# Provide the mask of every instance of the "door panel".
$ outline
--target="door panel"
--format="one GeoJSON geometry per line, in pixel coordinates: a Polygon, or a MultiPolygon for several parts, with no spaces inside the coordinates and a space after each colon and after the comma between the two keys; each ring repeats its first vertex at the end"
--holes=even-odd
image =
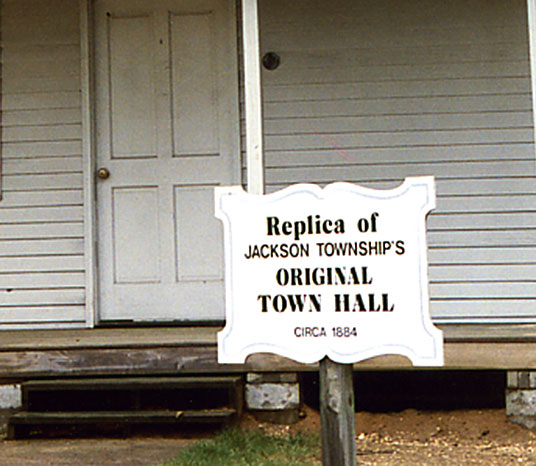
{"type": "Polygon", "coordinates": [[[107,36],[106,46],[108,51],[108,56],[110,87],[109,97],[111,136],[111,158],[140,157],[156,157],[156,118],[154,93],[155,85],[153,78],[153,67],[151,47],[152,22],[149,16],[131,18],[117,17],[107,17],[109,32],[107,36]]]}
{"type": "Polygon", "coordinates": [[[175,186],[175,232],[177,240],[176,247],[178,254],[176,262],[177,268],[177,281],[196,280],[210,280],[222,278],[223,272],[223,241],[220,223],[213,215],[213,186],[175,186]],[[201,224],[206,225],[201,229],[197,228],[201,224]],[[205,247],[208,245],[215,245],[212,247],[205,247]]]}
{"type": "Polygon", "coordinates": [[[112,220],[113,234],[112,239],[114,247],[114,284],[157,283],[161,281],[160,265],[158,207],[158,187],[120,187],[112,189],[112,220]]]}
{"type": "Polygon", "coordinates": [[[171,80],[173,112],[173,155],[203,155],[218,154],[218,127],[217,96],[216,79],[214,63],[217,58],[212,55],[216,49],[212,32],[215,27],[213,13],[204,13],[196,15],[173,15],[170,22],[171,58],[171,80]],[[189,72],[191,79],[185,80],[180,78],[189,72]],[[204,133],[197,130],[201,126],[205,128],[204,133]],[[189,37],[188,42],[183,41],[185,36],[189,37]]]}
{"type": "Polygon", "coordinates": [[[191,321],[223,318],[223,259],[221,226],[213,216],[213,188],[218,185],[238,183],[239,179],[238,89],[234,2],[226,0],[171,0],[149,1],[125,0],[96,0],[95,19],[97,165],[109,169],[110,177],[97,181],[97,201],[100,316],[101,321],[191,321]]]}

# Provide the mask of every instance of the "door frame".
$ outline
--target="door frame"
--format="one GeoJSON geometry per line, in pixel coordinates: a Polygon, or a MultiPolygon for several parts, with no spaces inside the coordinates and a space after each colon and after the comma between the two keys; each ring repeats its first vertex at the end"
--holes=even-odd
{"type": "MultiPolygon", "coordinates": [[[[95,106],[96,93],[95,84],[95,54],[94,9],[93,0],[79,0],[80,21],[81,81],[81,112],[82,134],[82,151],[84,202],[84,259],[86,276],[85,281],[85,328],[94,328],[101,322],[99,308],[99,278],[97,240],[98,236],[96,183],[95,176],[97,166],[96,137],[95,131],[97,118],[95,106]]],[[[235,182],[240,183],[242,178],[241,169],[240,123],[239,102],[236,103],[237,130],[234,136],[236,149],[236,172],[238,178],[235,182]]],[[[236,95],[239,99],[240,78],[238,74],[238,50],[233,65],[236,70],[237,88],[236,95]]],[[[235,1],[234,6],[235,21],[238,14],[235,1]]]]}
{"type": "Polygon", "coordinates": [[[97,252],[96,188],[94,176],[96,169],[95,131],[95,112],[94,101],[95,97],[94,76],[94,53],[93,0],[79,0],[80,21],[81,81],[81,106],[82,140],[83,184],[84,196],[84,238],[85,288],[86,292],[85,303],[85,326],[93,329],[99,322],[98,304],[98,285],[97,252]]]}

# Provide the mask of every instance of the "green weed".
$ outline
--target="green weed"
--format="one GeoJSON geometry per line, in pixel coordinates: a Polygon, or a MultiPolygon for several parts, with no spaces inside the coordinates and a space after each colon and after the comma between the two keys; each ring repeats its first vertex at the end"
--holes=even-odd
{"type": "Polygon", "coordinates": [[[256,431],[246,431],[238,429],[223,430],[215,439],[201,441],[184,450],[174,459],[164,464],[164,466],[216,466],[238,466],[242,465],[269,466],[319,464],[320,452],[320,440],[318,436],[309,435],[287,436],[283,437],[270,435],[256,431]]]}

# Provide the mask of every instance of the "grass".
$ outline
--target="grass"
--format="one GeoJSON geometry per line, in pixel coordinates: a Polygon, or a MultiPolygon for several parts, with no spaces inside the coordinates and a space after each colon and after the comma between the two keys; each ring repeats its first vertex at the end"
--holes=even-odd
{"type": "Polygon", "coordinates": [[[269,435],[258,431],[249,431],[237,429],[223,430],[215,439],[201,441],[184,450],[171,461],[164,463],[164,466],[203,466],[207,465],[230,466],[250,465],[261,466],[298,465],[317,464],[321,454],[319,437],[312,435],[285,436],[285,437],[269,435]]]}

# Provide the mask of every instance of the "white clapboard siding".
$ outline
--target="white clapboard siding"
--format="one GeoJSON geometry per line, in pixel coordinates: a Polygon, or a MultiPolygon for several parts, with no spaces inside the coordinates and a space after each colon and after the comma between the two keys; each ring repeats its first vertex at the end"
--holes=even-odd
{"type": "Polygon", "coordinates": [[[8,128],[13,127],[20,127],[40,125],[78,124],[80,121],[80,108],[51,108],[53,109],[33,110],[19,110],[3,111],[2,116],[2,124],[4,131],[8,128]]]}
{"type": "Polygon", "coordinates": [[[35,175],[13,176],[5,176],[3,180],[3,188],[5,192],[18,191],[22,191],[26,192],[31,191],[52,190],[65,189],[63,190],[79,189],[82,184],[82,175],[75,173],[69,173],[67,174],[43,174],[35,175]]]}
{"type": "Polygon", "coordinates": [[[465,212],[461,214],[453,214],[437,213],[429,217],[427,223],[428,232],[444,232],[461,230],[470,231],[500,230],[505,231],[521,229],[532,229],[536,223],[536,211],[529,211],[520,216],[518,212],[484,213],[471,213],[465,212]]]}
{"type": "Polygon", "coordinates": [[[0,203],[0,328],[47,328],[83,326],[85,317],[84,236],[81,123],[79,1],[73,0],[3,0],[1,6],[2,82],[2,199],[0,203]]]}
{"type": "Polygon", "coordinates": [[[67,91],[63,92],[40,93],[34,92],[29,88],[25,93],[7,93],[2,96],[2,107],[4,111],[31,110],[43,110],[59,108],[79,108],[81,104],[80,101],[80,92],[67,91]]]}
{"type": "Polygon", "coordinates": [[[20,142],[6,142],[3,146],[3,159],[18,158],[54,157],[72,156],[76,155],[80,156],[81,152],[81,140],[65,140],[63,141],[38,141],[29,143],[24,141],[20,142]]]}
{"type": "Polygon", "coordinates": [[[499,299],[484,298],[478,299],[464,299],[460,298],[456,299],[446,300],[431,298],[431,306],[437,314],[442,316],[441,321],[445,323],[457,323],[461,321],[468,321],[476,323],[493,323],[497,324],[520,323],[531,322],[533,317],[534,312],[532,306],[533,298],[523,299],[513,299],[509,298],[499,299]],[[461,305],[465,312],[471,318],[460,319],[458,313],[461,305]]]}
{"type": "MultiPolygon", "coordinates": [[[[78,288],[81,280],[84,279],[83,272],[69,272],[65,273],[27,273],[24,278],[25,280],[26,289],[42,289],[50,286],[52,280],[58,287],[67,288],[78,288]]],[[[10,289],[14,287],[20,286],[20,278],[19,274],[0,274],[0,288],[10,289]]]]}
{"type": "Polygon", "coordinates": [[[65,306],[70,305],[83,304],[84,300],[84,288],[50,288],[42,289],[22,288],[18,287],[16,288],[8,288],[3,293],[2,305],[0,308],[0,313],[4,312],[4,308],[16,306],[35,306],[52,305],[65,306]]]}
{"type": "Polygon", "coordinates": [[[510,159],[504,160],[477,162],[467,161],[428,163],[420,163],[408,161],[408,163],[362,164],[355,163],[355,159],[342,152],[332,156],[336,158],[342,158],[347,161],[347,165],[341,164],[334,166],[324,166],[317,170],[313,167],[286,168],[282,167],[267,170],[266,177],[267,183],[290,183],[296,181],[306,181],[318,183],[323,183],[343,180],[357,182],[368,180],[384,180],[393,181],[398,180],[402,181],[404,177],[413,176],[435,175],[439,180],[467,178],[488,178],[496,175],[493,170],[501,170],[502,176],[525,176],[533,172],[535,167],[535,161],[510,159]]]}
{"type": "Polygon", "coordinates": [[[442,247],[429,245],[428,259],[431,265],[460,265],[467,264],[483,266],[490,265],[500,265],[506,267],[512,264],[527,264],[536,263],[536,252],[534,247],[521,247],[517,245],[512,247],[498,246],[470,247],[442,247]]]}
{"type": "Polygon", "coordinates": [[[18,223],[0,224],[0,241],[17,239],[18,240],[53,238],[78,238],[83,237],[83,222],[56,222],[54,223],[18,223]]]}
{"type": "Polygon", "coordinates": [[[485,265],[478,267],[471,265],[448,265],[430,266],[429,271],[429,277],[431,283],[459,282],[463,280],[467,282],[517,282],[534,283],[536,279],[536,264],[530,263],[528,264],[511,264],[507,269],[502,265],[485,265]]]}
{"type": "Polygon", "coordinates": [[[21,208],[17,207],[12,208],[6,207],[0,211],[0,224],[14,223],[51,222],[58,222],[81,221],[80,215],[82,214],[82,206],[53,206],[51,207],[47,206],[45,207],[25,207],[21,208]]]}
{"type": "Polygon", "coordinates": [[[52,190],[44,191],[43,189],[37,197],[33,191],[8,191],[3,193],[3,201],[12,208],[33,207],[69,206],[79,206],[83,204],[83,191],[80,189],[67,189],[61,190],[52,190]]]}
{"type": "Polygon", "coordinates": [[[50,141],[65,140],[70,141],[79,139],[81,124],[64,124],[52,125],[16,126],[4,127],[2,137],[6,143],[27,142],[50,141]]]}
{"type": "Polygon", "coordinates": [[[407,147],[402,146],[396,147],[374,147],[342,148],[337,145],[335,141],[331,141],[331,147],[312,150],[291,152],[285,151],[273,151],[269,153],[270,158],[266,163],[267,168],[276,169],[284,165],[295,167],[318,167],[326,165],[332,166],[362,163],[378,163],[391,164],[400,163],[405,164],[412,161],[438,162],[448,160],[458,160],[465,162],[479,160],[502,160],[523,159],[531,161],[533,143],[503,144],[484,144],[474,145],[468,144],[456,146],[440,146],[434,145],[432,151],[429,145],[422,147],[417,146],[407,147]]]}
{"type": "MultiPolygon", "coordinates": [[[[31,257],[34,255],[64,255],[81,254],[84,252],[83,245],[83,238],[60,238],[32,239],[18,240],[8,239],[0,241],[0,258],[9,257],[31,257]]],[[[20,287],[24,287],[23,281],[20,287]]]]}
{"type": "Polygon", "coordinates": [[[18,256],[12,257],[4,257],[0,258],[0,268],[2,272],[7,274],[14,273],[19,273],[47,272],[51,273],[64,272],[80,272],[84,270],[84,259],[82,255],[40,256],[31,257],[18,256]]]}
{"type": "Polygon", "coordinates": [[[428,231],[432,313],[436,320],[452,322],[495,322],[536,321],[536,177],[526,11],[525,0],[466,0],[418,2],[410,0],[339,0],[332,2],[321,0],[276,0],[260,2],[262,52],[278,52],[282,64],[274,71],[263,70],[266,191],[271,192],[297,182],[327,183],[344,180],[379,189],[394,188],[407,176],[432,175],[437,179],[437,209],[428,217],[428,231]]]}
{"type": "Polygon", "coordinates": [[[30,174],[51,173],[80,173],[82,169],[80,156],[66,156],[59,158],[53,158],[49,157],[43,158],[22,158],[12,159],[8,158],[4,159],[3,170],[4,175],[9,176],[13,176],[30,174]]]}
{"type": "Polygon", "coordinates": [[[297,90],[295,85],[286,84],[274,86],[266,89],[263,99],[265,103],[282,103],[294,101],[323,101],[328,96],[335,100],[377,98],[404,98],[424,96],[433,97],[439,97],[447,95],[456,96],[470,96],[475,94],[475,86],[479,87],[479,95],[494,95],[506,92],[511,95],[529,92],[530,86],[525,77],[507,77],[505,78],[497,78],[492,81],[486,78],[468,79],[459,79],[447,81],[439,88],[435,85],[435,81],[426,79],[416,80],[384,82],[334,83],[327,84],[319,83],[302,84],[297,90]]]}

